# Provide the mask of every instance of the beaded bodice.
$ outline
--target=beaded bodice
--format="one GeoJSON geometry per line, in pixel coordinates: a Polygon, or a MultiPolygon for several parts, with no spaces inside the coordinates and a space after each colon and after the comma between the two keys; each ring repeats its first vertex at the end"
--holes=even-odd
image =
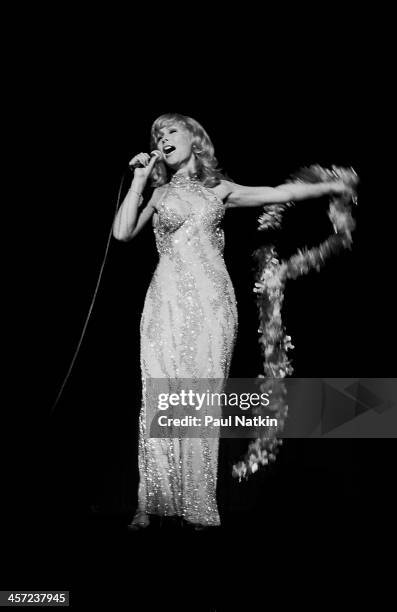
{"type": "Polygon", "coordinates": [[[224,215],[225,208],[221,199],[210,189],[206,187],[196,178],[175,174],[167,185],[157,207],[157,215],[153,222],[157,248],[160,256],[165,255],[173,259],[177,252],[184,257],[196,255],[202,249],[213,251],[214,255],[222,255],[224,246],[224,235],[220,225],[224,215]]]}

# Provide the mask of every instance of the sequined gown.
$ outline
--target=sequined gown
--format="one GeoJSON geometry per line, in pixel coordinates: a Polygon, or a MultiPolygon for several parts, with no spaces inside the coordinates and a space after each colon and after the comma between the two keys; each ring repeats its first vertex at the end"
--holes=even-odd
{"type": "Polygon", "coordinates": [[[146,405],[146,380],[151,378],[178,379],[225,379],[228,375],[237,329],[237,311],[234,290],[223,259],[224,237],[220,224],[225,213],[225,205],[213,192],[194,179],[174,175],[170,183],[160,188],[160,195],[155,206],[157,213],[152,217],[159,260],[146,296],[141,321],[141,366],[143,393],[139,424],[139,466],[140,480],[138,498],[138,512],[164,516],[179,516],[192,523],[208,526],[219,526],[220,520],[216,500],[217,468],[219,439],[215,437],[185,438],[150,438],[146,435],[147,413],[154,408],[146,405]]]}

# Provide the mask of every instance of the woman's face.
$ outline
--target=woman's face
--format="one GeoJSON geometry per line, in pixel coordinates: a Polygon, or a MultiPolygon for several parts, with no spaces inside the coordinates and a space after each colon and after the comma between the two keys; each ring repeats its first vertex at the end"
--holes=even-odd
{"type": "Polygon", "coordinates": [[[193,157],[192,146],[192,134],[180,124],[175,123],[162,128],[159,132],[157,140],[157,146],[163,155],[165,163],[172,168],[176,168],[188,162],[193,157]]]}

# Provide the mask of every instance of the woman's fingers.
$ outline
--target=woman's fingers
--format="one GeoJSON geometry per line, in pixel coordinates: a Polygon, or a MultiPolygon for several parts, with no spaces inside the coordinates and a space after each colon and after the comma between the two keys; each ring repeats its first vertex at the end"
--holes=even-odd
{"type": "Polygon", "coordinates": [[[157,160],[157,156],[155,155],[151,156],[153,157],[148,156],[149,160],[149,164],[150,170],[152,169],[155,164],[157,160]]]}
{"type": "Polygon", "coordinates": [[[146,166],[150,163],[150,158],[149,154],[145,153],[140,153],[133,157],[129,163],[130,166],[134,166],[139,165],[146,166]]]}
{"type": "Polygon", "coordinates": [[[152,156],[147,153],[141,152],[133,157],[129,163],[129,165],[134,171],[134,176],[139,177],[146,179],[151,175],[153,168],[158,158],[158,155],[152,155],[152,156]]]}

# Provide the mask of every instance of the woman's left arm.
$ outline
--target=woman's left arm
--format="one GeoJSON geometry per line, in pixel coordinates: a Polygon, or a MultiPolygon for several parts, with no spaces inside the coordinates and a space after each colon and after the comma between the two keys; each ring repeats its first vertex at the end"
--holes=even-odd
{"type": "Polygon", "coordinates": [[[252,187],[239,185],[229,181],[221,180],[222,198],[228,207],[261,206],[268,204],[279,203],[286,203],[290,201],[297,201],[329,195],[352,194],[353,190],[350,186],[341,180],[317,183],[289,183],[283,184],[274,188],[270,187],[252,187]]]}

